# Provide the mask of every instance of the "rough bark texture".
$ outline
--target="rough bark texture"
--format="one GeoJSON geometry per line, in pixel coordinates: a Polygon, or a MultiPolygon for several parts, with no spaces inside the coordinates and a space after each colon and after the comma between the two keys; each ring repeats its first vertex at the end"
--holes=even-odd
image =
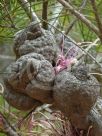
{"type": "Polygon", "coordinates": [[[52,34],[48,31],[44,31],[44,34],[40,37],[34,40],[28,41],[27,41],[19,48],[19,52],[20,56],[27,54],[31,52],[34,52],[42,54],[46,59],[52,63],[55,62],[56,54],[56,48],[55,50],[56,46],[56,43],[52,34]]]}
{"type": "Polygon", "coordinates": [[[20,46],[24,44],[26,40],[33,40],[39,37],[43,34],[42,30],[39,24],[35,21],[31,23],[24,29],[19,31],[15,34],[14,45],[14,51],[16,55],[16,58],[19,58],[20,57],[19,50],[20,46]]]}
{"type": "Polygon", "coordinates": [[[94,105],[97,99],[97,98],[100,94],[100,87],[96,86],[97,84],[98,86],[98,81],[92,76],[88,76],[86,69],[81,67],[82,68],[77,68],[72,72],[65,70],[61,72],[57,75],[55,79],[54,90],[54,97],[55,105],[57,105],[62,112],[67,116],[76,127],[81,129],[85,129],[86,125],[86,117],[90,111],[90,110],[94,105]]]}
{"type": "Polygon", "coordinates": [[[5,76],[5,83],[8,88],[8,84],[12,87],[12,91],[14,92],[21,93],[25,94],[31,97],[44,103],[51,103],[53,101],[52,94],[53,81],[55,76],[53,67],[52,67],[51,63],[44,59],[44,57],[42,55],[34,53],[29,53],[31,54],[25,55],[20,58],[14,63],[9,66],[7,70],[8,75],[5,76]]]}
{"type": "Polygon", "coordinates": [[[87,118],[89,119],[87,120],[91,123],[89,124],[92,125],[92,127],[91,136],[102,136],[102,99],[100,96],[97,100],[96,104],[95,104],[87,118]]]}
{"type": "Polygon", "coordinates": [[[22,94],[16,92],[15,93],[9,85],[7,90],[6,88],[4,92],[4,97],[10,105],[14,107],[19,110],[25,111],[29,110],[33,108],[34,109],[42,104],[42,103],[32,98],[31,98],[28,96],[22,93],[22,94]]]}
{"type": "MultiPolygon", "coordinates": [[[[87,129],[91,124],[93,127],[92,132],[92,136],[102,136],[102,130],[101,132],[102,124],[102,116],[97,107],[100,107],[100,103],[102,105],[102,99],[97,99],[100,94],[100,87],[98,82],[94,76],[89,75],[88,71],[86,67],[82,65],[78,66],[71,67],[71,70],[64,69],[64,70],[56,74],[55,73],[54,68],[57,56],[61,52],[60,48],[60,44],[62,36],[57,34],[56,38],[48,31],[42,29],[38,24],[32,23],[28,27],[21,31],[17,33],[15,39],[14,48],[16,55],[18,59],[7,68],[7,74],[4,79],[5,84],[6,88],[4,92],[4,97],[8,102],[10,104],[16,108],[20,110],[28,110],[36,107],[44,103],[51,103],[57,107],[57,109],[62,111],[70,120],[72,124],[75,128],[83,129],[87,130],[87,129]]],[[[71,46],[74,46],[70,40],[66,39],[65,38],[64,55],[68,50],[71,46]]]]}
{"type": "Polygon", "coordinates": [[[56,58],[57,53],[56,46],[56,42],[53,35],[48,31],[46,30],[40,29],[38,25],[37,27],[37,23],[36,25],[30,24],[28,27],[16,34],[15,39],[14,50],[16,54],[17,58],[23,55],[33,52],[39,53],[43,55],[46,59],[52,63],[54,63],[56,58]]]}

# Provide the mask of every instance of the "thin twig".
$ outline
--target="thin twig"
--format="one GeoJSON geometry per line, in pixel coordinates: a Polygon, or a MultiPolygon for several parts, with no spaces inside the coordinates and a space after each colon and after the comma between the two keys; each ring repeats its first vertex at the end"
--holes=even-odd
{"type": "MultiPolygon", "coordinates": [[[[68,34],[76,22],[77,22],[78,18],[75,18],[68,26],[68,27],[65,32],[66,36],[68,34]]],[[[87,1],[88,0],[83,0],[83,1],[79,9],[79,12],[81,12],[86,5],[87,1]]]]}
{"type": "Polygon", "coordinates": [[[70,32],[74,25],[77,21],[79,19],[75,18],[68,26],[68,27],[65,32],[65,33],[67,36],[69,32],[70,32]]]}
{"type": "Polygon", "coordinates": [[[25,11],[27,15],[30,19],[32,21],[40,22],[39,21],[39,20],[37,16],[31,7],[28,1],[26,0],[18,0],[19,3],[25,11]]]}
{"type": "Polygon", "coordinates": [[[8,10],[8,5],[7,7],[6,2],[7,1],[3,0],[4,4],[3,2],[4,6],[3,7],[7,14],[9,20],[10,20],[12,28],[16,29],[16,27],[14,23],[10,14],[8,10]]]}
{"type": "Polygon", "coordinates": [[[102,74],[100,73],[89,73],[89,75],[95,75],[102,76],[102,74]]]}
{"type": "Polygon", "coordinates": [[[0,95],[3,95],[4,89],[4,88],[1,82],[0,84],[0,89],[1,87],[0,91],[0,95]]]}
{"type": "Polygon", "coordinates": [[[1,55],[0,54],[0,59],[5,59],[10,60],[14,60],[14,56],[1,55]]]}
{"type": "MultiPolygon", "coordinates": [[[[49,23],[48,22],[46,22],[59,32],[66,38],[69,40],[78,47],[86,54],[95,61],[98,66],[102,68],[101,64],[88,52],[86,51],[73,40],[62,32],[62,31],[55,27],[49,23]]],[[[41,20],[44,21],[46,20],[41,20]]]]}
{"type": "MultiPolygon", "coordinates": [[[[99,38],[97,38],[93,43],[89,44],[89,46],[84,50],[87,52],[94,46],[96,46],[98,41],[99,41],[99,38]]],[[[77,56],[77,59],[83,58],[81,57],[84,55],[86,54],[83,52],[77,56]]]]}
{"type": "Polygon", "coordinates": [[[14,26],[10,25],[1,25],[0,23],[0,27],[3,28],[14,28],[14,26]]]}
{"type": "Polygon", "coordinates": [[[58,26],[59,22],[58,20],[59,16],[62,11],[63,7],[60,3],[56,3],[54,7],[52,8],[53,12],[52,13],[52,18],[51,16],[52,19],[49,24],[52,24],[50,25],[49,26],[49,30],[53,32],[54,33],[55,33],[55,29],[53,29],[53,28],[58,26]],[[55,27],[52,27],[53,26],[55,27]]]}
{"type": "Polygon", "coordinates": [[[20,136],[17,132],[15,128],[10,124],[1,112],[0,113],[0,128],[1,132],[7,135],[8,136],[20,136]]]}
{"type": "Polygon", "coordinates": [[[93,24],[91,24],[93,23],[89,20],[82,14],[73,8],[69,3],[64,0],[56,0],[59,2],[67,9],[74,15],[79,19],[85,24],[87,25],[89,29],[91,29],[94,33],[95,31],[96,35],[100,36],[100,34],[98,28],[93,24]]]}
{"type": "Polygon", "coordinates": [[[95,0],[90,0],[91,2],[91,6],[92,4],[93,11],[95,15],[96,21],[99,29],[100,35],[99,37],[102,43],[102,23],[99,16],[98,9],[97,9],[95,0]]]}
{"type": "Polygon", "coordinates": [[[91,42],[78,42],[80,43],[76,43],[80,46],[89,46],[87,45],[93,43],[91,42]]]}
{"type": "MultiPolygon", "coordinates": [[[[43,3],[42,18],[43,19],[47,21],[48,18],[47,17],[48,12],[47,14],[48,6],[48,0],[44,0],[43,3]]],[[[44,29],[48,29],[48,24],[44,21],[43,23],[42,21],[42,26],[44,29]]]]}

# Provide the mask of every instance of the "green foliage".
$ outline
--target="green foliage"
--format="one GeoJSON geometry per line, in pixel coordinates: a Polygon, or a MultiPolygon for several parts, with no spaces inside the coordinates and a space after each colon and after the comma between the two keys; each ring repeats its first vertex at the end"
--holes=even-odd
{"type": "MultiPolygon", "coordinates": [[[[25,12],[22,8],[17,1],[18,0],[11,0],[6,2],[5,0],[1,0],[0,5],[0,41],[7,39],[13,39],[14,33],[28,25],[30,21],[25,12]],[[5,7],[6,4],[6,9],[5,7]]],[[[72,30],[70,31],[69,35],[73,38],[78,41],[91,41],[95,39],[96,37],[96,35],[91,31],[90,31],[88,27],[79,20],[78,19],[74,26],[72,30]]],[[[72,14],[68,12],[68,10],[64,9],[58,17],[60,22],[59,24],[59,28],[62,30],[65,30],[75,18],[72,14]]],[[[96,25],[98,23],[96,23],[94,15],[90,2],[88,1],[85,7],[82,12],[82,13],[96,25]]],[[[31,6],[34,10],[36,14],[37,14],[40,19],[42,15],[42,1],[36,0],[37,1],[30,2],[31,6]]],[[[48,13],[48,21],[51,21],[51,16],[53,11],[51,11],[52,8],[56,2],[55,0],[49,0],[48,13]]],[[[77,1],[73,0],[70,2],[72,3],[74,8],[78,10],[79,10],[82,3],[82,0],[77,1]]],[[[98,8],[98,12],[101,13],[101,11],[102,5],[101,0],[97,0],[96,5],[97,3],[98,8]]],[[[101,18],[102,15],[100,14],[99,14],[101,18]]]]}
{"type": "Polygon", "coordinates": [[[96,50],[98,53],[102,53],[102,44],[98,45],[98,47],[97,45],[96,50]]]}

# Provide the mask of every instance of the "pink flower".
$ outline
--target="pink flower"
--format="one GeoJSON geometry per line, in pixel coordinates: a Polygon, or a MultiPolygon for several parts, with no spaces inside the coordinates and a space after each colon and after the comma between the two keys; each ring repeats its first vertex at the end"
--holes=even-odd
{"type": "Polygon", "coordinates": [[[77,54],[78,48],[76,46],[72,46],[67,52],[65,55],[65,57],[63,53],[64,41],[64,36],[62,37],[61,50],[61,54],[58,55],[60,56],[58,56],[55,68],[55,72],[56,74],[63,70],[69,68],[74,62],[75,64],[76,59],[75,58],[77,54]]]}

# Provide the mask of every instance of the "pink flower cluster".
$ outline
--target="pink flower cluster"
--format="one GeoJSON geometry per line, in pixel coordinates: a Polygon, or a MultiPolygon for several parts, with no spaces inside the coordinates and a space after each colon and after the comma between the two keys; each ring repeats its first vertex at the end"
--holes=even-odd
{"type": "Polygon", "coordinates": [[[71,65],[77,61],[75,57],[76,57],[78,49],[78,47],[77,46],[73,46],[69,49],[68,50],[66,54],[64,55],[63,51],[64,45],[64,35],[62,38],[62,42],[60,47],[61,49],[61,54],[58,55],[60,56],[58,56],[55,68],[55,72],[56,74],[65,69],[70,68],[71,65]]]}

